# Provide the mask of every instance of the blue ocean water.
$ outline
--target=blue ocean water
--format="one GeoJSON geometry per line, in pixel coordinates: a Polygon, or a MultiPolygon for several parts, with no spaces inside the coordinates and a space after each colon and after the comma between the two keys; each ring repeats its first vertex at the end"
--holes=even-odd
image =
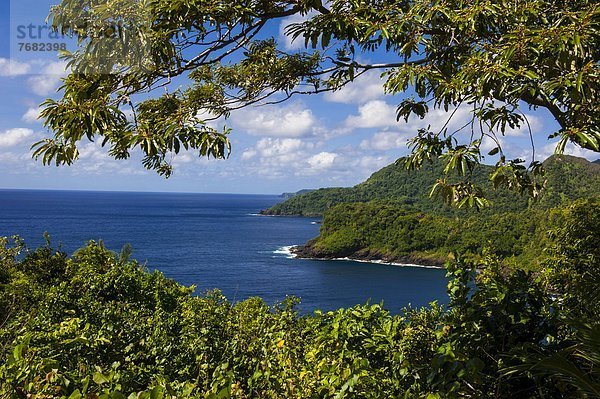
{"type": "Polygon", "coordinates": [[[445,292],[447,281],[443,270],[371,264],[348,261],[325,261],[292,259],[280,248],[303,243],[319,234],[318,219],[286,217],[263,217],[255,214],[282,200],[276,196],[244,195],[99,192],[0,190],[0,236],[21,235],[32,248],[44,244],[43,233],[48,230],[54,245],[60,243],[63,250],[71,253],[89,240],[103,240],[108,248],[117,251],[129,242],[134,248],[133,258],[185,285],[196,285],[198,294],[218,287],[230,300],[237,301],[260,295],[270,306],[290,295],[299,296],[302,301],[301,310],[307,312],[317,309],[330,310],[359,304],[384,302],[385,307],[396,313],[409,304],[423,306],[434,300],[445,302],[447,298],[445,292]]]}

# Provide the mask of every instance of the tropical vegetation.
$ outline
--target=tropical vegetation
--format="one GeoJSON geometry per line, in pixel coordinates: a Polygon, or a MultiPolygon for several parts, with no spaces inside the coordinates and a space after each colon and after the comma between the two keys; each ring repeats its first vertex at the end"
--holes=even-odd
{"type": "Polygon", "coordinates": [[[115,159],[127,159],[135,148],[142,152],[144,166],[167,176],[172,173],[171,155],[190,148],[202,156],[222,158],[230,153],[229,130],[218,131],[205,122],[228,115],[236,109],[259,103],[282,102],[297,94],[311,94],[338,90],[370,70],[381,70],[388,94],[404,94],[397,108],[397,119],[422,118],[432,109],[444,109],[451,120],[460,107],[470,111],[471,121],[453,132],[447,124],[437,132],[427,128],[415,132],[409,166],[417,169],[430,160],[442,158],[445,168],[435,186],[446,201],[459,204],[469,201],[482,208],[488,203],[472,180],[472,170],[483,158],[482,145],[487,139],[496,144],[488,155],[497,161],[491,176],[495,183],[537,197],[541,188],[539,164],[532,155],[530,165],[504,151],[499,138],[509,129],[524,128],[534,136],[522,108],[541,108],[554,118],[560,128],[550,136],[559,138],[556,151],[562,153],[568,143],[600,152],[599,104],[600,88],[600,6],[596,0],[482,0],[399,0],[375,2],[351,0],[248,1],[239,0],[223,3],[192,0],[169,1],[65,0],[51,9],[49,21],[56,32],[78,38],[78,51],[63,53],[72,73],[65,79],[60,98],[47,100],[41,117],[54,136],[34,144],[34,155],[45,163],[70,164],[77,160],[80,140],[99,140],[115,159]],[[274,23],[296,14],[305,21],[287,26],[286,35],[305,44],[303,51],[287,52],[268,34],[274,23]],[[460,179],[448,180],[454,172],[460,179]]]}
{"type": "Polygon", "coordinates": [[[600,200],[579,201],[561,211],[562,223],[552,230],[555,239],[548,247],[549,257],[542,272],[507,272],[496,256],[489,254],[473,264],[457,256],[448,265],[450,303],[446,309],[434,303],[424,309],[406,309],[395,315],[376,304],[305,315],[298,312],[297,300],[289,297],[272,308],[256,297],[240,303],[229,303],[218,291],[195,297],[192,288],[184,287],[131,261],[126,247],[120,254],[110,252],[100,243],[91,242],[70,257],[49,245],[29,252],[19,239],[3,239],[0,248],[0,396],[10,398],[343,398],[422,397],[430,398],[503,397],[535,398],[600,397],[599,356],[600,321],[598,317],[600,200]]]}
{"type": "Polygon", "coordinates": [[[561,154],[569,144],[600,152],[600,4],[594,0],[395,0],[391,1],[321,0],[276,1],[122,0],[64,0],[51,10],[49,21],[57,32],[77,38],[78,51],[63,53],[71,72],[64,80],[60,98],[46,100],[41,116],[52,137],[34,144],[34,156],[46,164],[75,163],[83,140],[98,140],[115,159],[128,159],[133,151],[142,151],[144,166],[169,177],[172,155],[192,149],[202,156],[226,158],[231,150],[228,128],[217,132],[208,122],[253,104],[285,101],[295,95],[338,90],[370,70],[381,70],[388,94],[404,94],[398,104],[397,119],[424,118],[432,108],[446,110],[450,121],[459,109],[469,109],[471,121],[458,131],[420,129],[411,142],[411,154],[402,166],[390,166],[355,188],[316,191],[292,198],[273,213],[328,214],[317,249],[390,251],[394,254],[464,252],[447,257],[449,305],[404,310],[394,315],[376,303],[307,315],[299,313],[297,300],[289,298],[271,307],[257,298],[232,304],[218,292],[201,295],[131,261],[127,247],[117,255],[94,241],[70,256],[48,244],[31,252],[19,238],[0,238],[0,396],[10,398],[385,398],[555,398],[600,397],[600,207],[597,165],[558,157],[541,165],[532,153],[530,165],[509,155],[499,139],[510,129],[525,128],[535,138],[522,109],[545,109],[560,126],[552,135],[561,154]],[[296,14],[305,20],[287,27],[285,35],[305,43],[305,50],[287,53],[266,33],[273,22],[296,14]],[[422,194],[433,186],[447,204],[482,210],[494,201],[497,210],[483,210],[480,217],[432,204],[422,194]],[[410,177],[399,170],[425,168],[426,175],[410,177]],[[493,167],[481,166],[484,155],[497,162],[493,167]],[[488,154],[482,154],[483,142],[496,143],[488,154]],[[513,193],[489,190],[489,179],[495,188],[509,188],[513,193]],[[526,249],[522,237],[534,244],[526,249]]]}
{"type": "MultiPolygon", "coordinates": [[[[273,215],[295,214],[305,216],[317,216],[324,212],[323,223],[318,237],[295,250],[301,257],[326,258],[346,258],[435,265],[443,265],[448,259],[449,254],[458,253],[469,259],[481,257],[490,247],[506,263],[536,270],[544,263],[546,255],[544,251],[551,239],[547,232],[561,223],[558,217],[564,207],[579,198],[594,198],[600,194],[600,166],[584,159],[566,156],[553,156],[544,162],[546,177],[544,195],[535,201],[505,189],[494,190],[489,184],[490,194],[486,197],[494,199],[493,206],[479,211],[472,209],[459,210],[429,197],[427,193],[429,184],[435,181],[443,165],[434,163],[416,172],[407,171],[403,166],[404,159],[377,172],[366,181],[352,188],[335,188],[318,190],[294,197],[262,213],[273,215]]],[[[486,173],[485,169],[479,175],[483,186],[486,173]]]]}
{"type": "Polygon", "coordinates": [[[295,196],[261,213],[268,215],[322,216],[331,206],[343,203],[365,202],[377,200],[392,201],[399,204],[405,204],[419,211],[447,216],[488,215],[496,213],[519,212],[530,208],[537,209],[546,209],[568,203],[579,198],[586,198],[600,195],[600,164],[590,162],[585,159],[565,155],[549,157],[543,164],[545,170],[543,195],[533,203],[527,195],[523,195],[501,188],[494,188],[488,177],[493,168],[483,164],[474,169],[474,180],[485,189],[485,195],[491,202],[491,206],[478,212],[466,209],[458,210],[430,196],[431,187],[443,172],[443,162],[435,162],[425,165],[417,173],[405,169],[406,158],[401,158],[395,163],[376,172],[364,182],[349,188],[325,188],[295,196]]]}
{"type": "Polygon", "coordinates": [[[346,258],[397,263],[442,266],[453,253],[461,253],[466,259],[479,258],[490,248],[507,263],[523,265],[536,270],[545,258],[543,250],[549,241],[548,230],[551,224],[550,220],[556,211],[527,211],[496,214],[484,217],[480,215],[460,217],[448,217],[429,214],[390,202],[374,202],[342,204],[337,205],[326,212],[319,236],[294,250],[301,257],[325,259],[330,258],[346,258]]]}

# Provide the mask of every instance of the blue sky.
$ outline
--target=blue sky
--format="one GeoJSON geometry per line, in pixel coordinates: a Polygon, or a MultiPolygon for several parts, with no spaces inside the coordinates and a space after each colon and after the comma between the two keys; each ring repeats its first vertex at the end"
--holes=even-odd
{"type": "MultiPolygon", "coordinates": [[[[8,0],[0,0],[0,34],[0,89],[0,188],[104,190],[192,192],[277,193],[317,187],[354,185],[407,152],[406,140],[423,126],[441,127],[449,115],[435,110],[423,121],[395,122],[395,109],[401,98],[384,95],[378,71],[373,71],[340,92],[318,96],[298,97],[280,105],[249,108],[234,113],[225,123],[232,128],[233,153],[230,159],[223,161],[201,159],[192,153],[181,154],[174,158],[175,174],[167,180],[143,168],[137,155],[126,161],[113,161],[97,143],[81,142],[81,159],[71,167],[45,167],[32,159],[29,147],[33,142],[50,135],[37,120],[38,106],[45,98],[56,96],[56,90],[64,73],[64,66],[53,53],[42,54],[19,52],[17,48],[16,30],[18,25],[43,24],[52,0],[13,0],[9,20],[7,12],[8,0]]],[[[545,138],[557,128],[551,117],[542,111],[526,111],[535,134],[538,159],[543,159],[552,153],[554,147],[545,138]]],[[[531,149],[527,132],[522,129],[510,132],[502,141],[512,157],[530,157],[531,149]]],[[[469,111],[461,108],[449,126],[462,126],[469,116],[469,111]]],[[[569,153],[595,160],[597,155],[569,147],[569,153]]],[[[271,32],[275,37],[290,20],[284,20],[280,26],[273,26],[271,32]]],[[[298,46],[279,37],[283,45],[292,50],[298,46]]]]}

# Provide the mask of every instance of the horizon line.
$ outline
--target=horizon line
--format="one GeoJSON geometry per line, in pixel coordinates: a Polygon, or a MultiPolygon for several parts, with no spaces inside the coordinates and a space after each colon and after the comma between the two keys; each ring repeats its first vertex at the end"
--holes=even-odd
{"type": "Polygon", "coordinates": [[[67,189],[45,188],[10,188],[0,187],[0,192],[5,191],[39,191],[62,192],[77,192],[100,193],[129,193],[152,194],[188,194],[192,195],[196,194],[215,195],[243,195],[266,196],[280,196],[286,192],[278,193],[238,193],[216,192],[197,192],[175,191],[155,191],[133,190],[119,190],[97,189],[67,189]]]}

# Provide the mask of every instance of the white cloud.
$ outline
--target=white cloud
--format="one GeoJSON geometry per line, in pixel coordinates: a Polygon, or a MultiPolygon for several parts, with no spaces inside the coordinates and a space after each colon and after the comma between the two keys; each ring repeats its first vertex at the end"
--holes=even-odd
{"type": "Polygon", "coordinates": [[[24,115],[22,116],[22,120],[25,122],[30,123],[34,123],[38,122],[38,119],[40,115],[41,109],[38,107],[34,108],[28,108],[28,109],[24,115]]]}
{"type": "Polygon", "coordinates": [[[374,172],[391,163],[392,161],[390,157],[383,155],[379,156],[363,155],[355,152],[346,154],[337,151],[333,152],[325,151],[308,157],[302,168],[295,169],[293,172],[295,176],[316,177],[334,182],[337,181],[346,181],[355,184],[364,180],[374,172]]]}
{"type": "Polygon", "coordinates": [[[296,103],[283,107],[253,108],[244,109],[233,113],[231,116],[232,121],[238,128],[246,130],[249,134],[271,137],[277,137],[296,138],[309,136],[313,134],[313,128],[316,123],[316,119],[311,110],[296,103]]]}
{"type": "MultiPolygon", "coordinates": [[[[565,149],[564,154],[578,157],[585,158],[591,161],[594,161],[600,158],[598,153],[590,150],[584,149],[572,143],[568,143],[565,149]]],[[[554,154],[556,148],[557,142],[555,141],[550,143],[545,144],[542,148],[538,148],[537,151],[536,157],[538,161],[542,161],[554,154]]],[[[530,161],[531,155],[531,150],[527,151],[523,151],[519,157],[530,161]]]]}
{"type": "Polygon", "coordinates": [[[249,150],[256,155],[260,155],[262,157],[267,157],[271,158],[276,157],[287,157],[288,160],[293,157],[293,155],[307,148],[313,148],[313,143],[306,143],[299,139],[283,138],[265,138],[258,141],[253,149],[249,150]]]}
{"type": "Polygon", "coordinates": [[[329,152],[322,152],[309,158],[307,161],[310,166],[311,170],[325,170],[329,169],[333,166],[335,161],[338,156],[337,154],[329,152]]]}
{"type": "Polygon", "coordinates": [[[31,157],[26,154],[20,154],[12,152],[1,152],[0,155],[0,163],[12,164],[10,165],[13,166],[20,164],[23,161],[25,157],[29,160],[31,160],[31,157]]]}
{"type": "Polygon", "coordinates": [[[79,160],[86,161],[94,161],[96,162],[101,161],[105,161],[110,159],[105,149],[104,150],[99,142],[89,142],[84,144],[80,144],[78,148],[79,150],[79,160]]]}
{"type": "Polygon", "coordinates": [[[375,171],[391,162],[391,158],[385,155],[378,156],[364,155],[351,148],[335,150],[323,150],[323,143],[316,143],[308,142],[297,139],[267,138],[260,140],[252,147],[245,150],[242,155],[242,164],[240,173],[254,176],[259,175],[271,179],[281,179],[297,177],[302,178],[317,178],[325,184],[340,184],[354,184],[363,180],[375,171]]]}
{"type": "Polygon", "coordinates": [[[395,107],[381,100],[372,100],[360,106],[358,109],[359,114],[349,116],[346,120],[345,125],[354,128],[364,128],[387,127],[397,125],[395,107]]]}
{"type": "Polygon", "coordinates": [[[354,81],[346,85],[340,90],[333,92],[329,92],[325,94],[325,99],[328,101],[340,103],[356,103],[363,104],[369,101],[378,99],[384,96],[383,81],[380,77],[381,73],[375,70],[371,70],[358,78],[354,81]]]}
{"type": "Polygon", "coordinates": [[[383,151],[407,148],[407,140],[412,136],[406,132],[390,131],[381,131],[376,133],[369,139],[363,140],[358,147],[363,150],[372,150],[383,151]]]}
{"type": "Polygon", "coordinates": [[[8,148],[13,147],[26,141],[30,139],[34,134],[33,130],[24,128],[13,128],[0,133],[0,148],[8,148]]]}
{"type": "Polygon", "coordinates": [[[7,77],[20,76],[29,73],[31,66],[26,63],[17,62],[17,61],[5,58],[0,58],[0,77],[7,77]]]}
{"type": "Polygon", "coordinates": [[[490,137],[488,136],[484,136],[482,140],[480,148],[481,152],[484,156],[490,151],[498,146],[498,142],[500,144],[503,149],[503,151],[507,151],[508,149],[506,142],[506,140],[502,137],[496,137],[497,142],[490,137]]]}
{"type": "Polygon", "coordinates": [[[79,158],[76,165],[70,171],[75,175],[85,175],[89,174],[98,175],[108,175],[115,174],[127,176],[134,175],[143,175],[149,173],[140,167],[139,153],[134,150],[132,158],[126,161],[118,161],[109,156],[107,147],[102,147],[100,139],[99,141],[83,143],[79,145],[79,158]]]}
{"type": "MultiPolygon", "coordinates": [[[[316,147],[315,143],[307,142],[293,138],[264,138],[259,140],[253,147],[247,149],[242,153],[243,173],[258,174],[267,177],[272,178],[296,175],[298,171],[302,170],[309,169],[310,165],[307,160],[312,157],[312,153],[316,147]]],[[[313,162],[317,162],[316,158],[313,162]]]]}
{"type": "Polygon", "coordinates": [[[257,150],[253,149],[246,149],[242,154],[242,160],[249,160],[257,156],[258,152],[257,150]]]}
{"type": "Polygon", "coordinates": [[[188,164],[193,162],[194,158],[191,154],[186,152],[187,153],[182,153],[174,156],[173,164],[176,168],[177,165],[188,164]]]}
{"type": "Polygon", "coordinates": [[[505,132],[505,136],[514,136],[512,137],[527,135],[529,134],[529,126],[533,134],[542,130],[544,126],[541,118],[535,115],[525,114],[526,121],[521,122],[521,127],[513,129],[508,127],[505,132]],[[527,121],[529,124],[528,126],[527,121]]]}
{"type": "MultiPolygon", "coordinates": [[[[382,128],[392,130],[398,134],[415,135],[419,129],[428,128],[433,132],[439,132],[446,127],[450,134],[466,126],[472,118],[472,109],[466,105],[455,110],[431,109],[422,120],[413,114],[406,123],[404,119],[396,120],[396,106],[381,100],[372,100],[358,107],[358,114],[349,116],[343,125],[348,129],[365,128],[382,128]]],[[[533,133],[539,133],[544,127],[543,121],[539,116],[528,114],[526,116],[533,133]]],[[[525,136],[529,130],[527,124],[523,123],[518,129],[506,129],[505,136],[510,137],[525,136]]],[[[479,125],[476,121],[476,128],[479,129],[479,125]]],[[[393,136],[388,135],[388,140],[393,136]]]]}
{"type": "Polygon", "coordinates": [[[365,177],[378,170],[392,163],[393,160],[387,156],[363,156],[358,159],[356,164],[360,171],[360,173],[366,173],[365,177]]]}
{"type": "Polygon", "coordinates": [[[316,12],[312,11],[303,16],[298,14],[293,15],[285,18],[281,21],[279,29],[279,37],[282,42],[287,50],[299,50],[305,48],[304,39],[303,37],[299,37],[297,40],[293,41],[291,36],[285,34],[287,27],[292,24],[302,23],[310,19],[317,14],[316,12]]]}
{"type": "Polygon", "coordinates": [[[38,75],[33,76],[28,79],[28,83],[31,90],[36,94],[42,96],[46,96],[55,92],[61,83],[61,79],[67,75],[67,64],[61,60],[56,62],[52,62],[42,65],[38,75]]]}

